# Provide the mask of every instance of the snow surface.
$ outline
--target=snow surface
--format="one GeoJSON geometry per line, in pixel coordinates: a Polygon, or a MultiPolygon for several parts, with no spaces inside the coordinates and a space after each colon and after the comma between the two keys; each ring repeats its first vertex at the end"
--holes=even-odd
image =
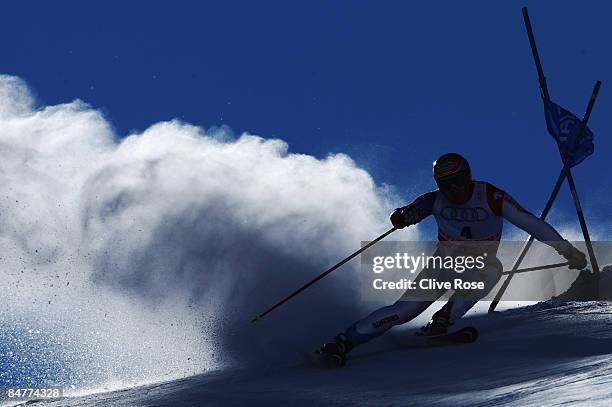
{"type": "Polygon", "coordinates": [[[218,371],[160,384],[71,398],[43,404],[51,406],[222,406],[245,405],[411,405],[496,406],[500,405],[541,406],[576,405],[612,405],[612,302],[543,303],[488,315],[465,318],[460,326],[476,325],[482,333],[479,341],[473,344],[437,347],[422,347],[409,330],[394,331],[354,351],[347,366],[343,369],[327,370],[314,367],[307,353],[303,351],[304,363],[291,366],[270,366],[218,371]]]}

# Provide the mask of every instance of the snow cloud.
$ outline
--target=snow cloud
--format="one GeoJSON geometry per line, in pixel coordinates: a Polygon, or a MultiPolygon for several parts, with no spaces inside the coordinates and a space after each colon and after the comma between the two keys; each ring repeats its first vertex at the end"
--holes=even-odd
{"type": "MultiPolygon", "coordinates": [[[[312,345],[336,333],[361,313],[356,274],[359,265],[349,265],[258,324],[249,324],[249,319],[301,284],[359,247],[360,243],[388,229],[387,215],[394,205],[392,196],[346,155],[338,154],[319,159],[306,155],[289,153],[286,142],[245,134],[235,138],[226,128],[207,130],[177,121],[156,123],[142,133],[118,139],[104,115],[81,101],[37,108],[26,84],[17,77],[0,76],[0,229],[2,292],[1,321],[3,383],[28,373],[33,381],[44,382],[63,375],[62,380],[79,386],[150,381],[190,374],[227,363],[265,357],[265,351],[281,356],[280,344],[312,345]]],[[[400,238],[418,238],[416,229],[402,232],[400,238]]]]}

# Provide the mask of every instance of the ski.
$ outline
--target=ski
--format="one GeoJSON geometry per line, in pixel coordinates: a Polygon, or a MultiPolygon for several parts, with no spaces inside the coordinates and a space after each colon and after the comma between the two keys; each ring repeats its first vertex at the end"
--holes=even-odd
{"type": "Polygon", "coordinates": [[[473,327],[464,327],[462,329],[445,334],[428,337],[424,336],[428,345],[444,345],[457,344],[472,343],[476,341],[479,337],[479,333],[477,329],[473,327]]]}
{"type": "Polygon", "coordinates": [[[318,357],[319,362],[320,366],[328,369],[342,367],[346,365],[347,359],[346,355],[336,354],[331,354],[322,352],[319,348],[314,352],[318,357]]]}
{"type": "MultiPolygon", "coordinates": [[[[405,347],[414,347],[445,346],[449,345],[473,343],[479,338],[479,331],[474,327],[466,327],[442,335],[428,336],[417,332],[415,336],[424,340],[410,343],[411,344],[404,343],[400,346],[405,347]]],[[[347,363],[347,356],[343,354],[325,353],[318,349],[308,356],[308,360],[319,368],[330,369],[344,367],[347,363]]]]}

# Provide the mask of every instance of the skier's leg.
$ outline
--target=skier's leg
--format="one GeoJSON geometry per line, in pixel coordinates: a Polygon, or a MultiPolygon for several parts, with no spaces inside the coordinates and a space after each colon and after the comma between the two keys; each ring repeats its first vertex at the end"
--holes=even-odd
{"type": "Polygon", "coordinates": [[[498,282],[501,277],[502,265],[496,258],[487,263],[483,270],[477,271],[476,280],[484,282],[484,290],[458,291],[454,293],[446,304],[432,316],[432,321],[438,320],[442,321],[446,320],[449,325],[463,316],[478,302],[488,294],[498,282]]]}
{"type": "Polygon", "coordinates": [[[352,347],[365,343],[389,330],[393,326],[405,323],[418,316],[430,306],[433,301],[413,301],[400,299],[392,305],[380,308],[364,318],[356,322],[349,327],[344,334],[352,347]]]}
{"type": "MultiPolygon", "coordinates": [[[[419,288],[405,292],[403,296],[392,305],[380,308],[364,318],[350,325],[345,332],[337,336],[336,340],[345,343],[346,351],[350,350],[353,347],[364,343],[382,334],[394,326],[408,322],[419,315],[424,311],[435,301],[444,294],[447,290],[443,289],[433,290],[423,290],[419,288]]],[[[432,279],[440,276],[441,270],[432,268],[422,270],[414,281],[417,287],[419,287],[419,281],[423,279],[432,279]]]]}

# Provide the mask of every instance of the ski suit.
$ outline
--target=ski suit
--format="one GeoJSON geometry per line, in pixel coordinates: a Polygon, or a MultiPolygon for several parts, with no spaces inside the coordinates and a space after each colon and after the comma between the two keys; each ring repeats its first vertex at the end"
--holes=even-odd
{"type": "MultiPolygon", "coordinates": [[[[454,292],[450,299],[438,312],[448,318],[451,322],[460,318],[493,288],[501,277],[502,265],[495,255],[502,234],[503,218],[539,240],[552,246],[558,251],[566,249],[571,244],[564,240],[554,228],[521,207],[511,196],[487,182],[475,181],[472,195],[466,203],[459,205],[450,203],[439,190],[420,195],[411,205],[417,209],[419,221],[433,214],[438,226],[438,242],[459,241],[485,241],[493,244],[493,253],[490,252],[484,267],[480,272],[480,278],[485,284],[485,290],[479,291],[479,298],[475,298],[472,291],[470,297],[459,291],[454,292]]],[[[408,292],[392,305],[381,308],[353,324],[346,330],[345,335],[352,345],[358,345],[384,333],[393,326],[407,322],[424,312],[433,302],[441,297],[447,290],[440,289],[423,295],[427,300],[414,300],[415,292],[410,293],[411,300],[405,297],[408,292]]],[[[448,271],[442,269],[428,268],[422,270],[416,278],[417,286],[420,279],[427,278],[444,278],[443,274],[448,271]]]]}

